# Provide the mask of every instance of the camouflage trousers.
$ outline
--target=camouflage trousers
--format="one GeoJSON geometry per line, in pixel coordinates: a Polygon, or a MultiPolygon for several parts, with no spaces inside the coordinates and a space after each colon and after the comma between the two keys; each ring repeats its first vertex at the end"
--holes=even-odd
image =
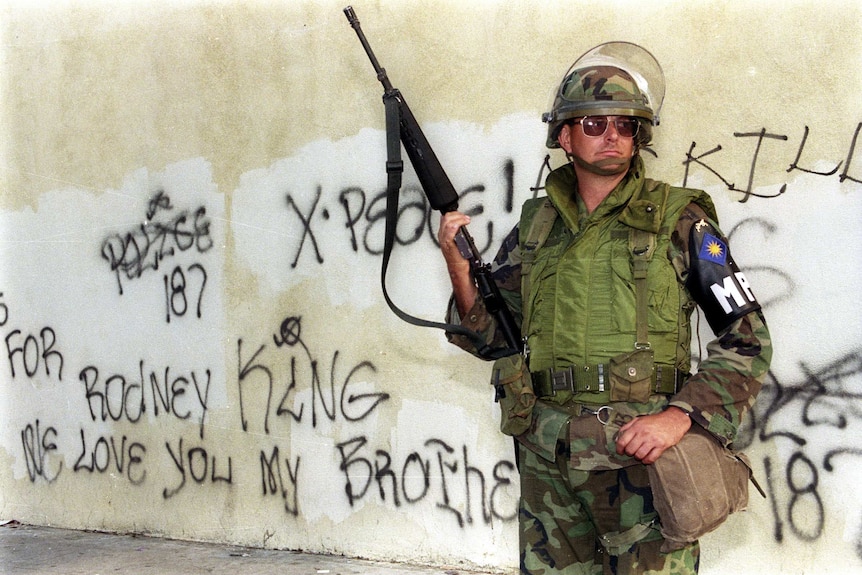
{"type": "Polygon", "coordinates": [[[606,471],[582,471],[569,469],[567,455],[561,451],[553,464],[520,445],[521,497],[519,514],[520,560],[521,573],[533,575],[692,575],[698,572],[700,550],[697,542],[677,551],[665,554],[660,552],[663,539],[658,528],[646,467],[642,464],[606,471]]]}

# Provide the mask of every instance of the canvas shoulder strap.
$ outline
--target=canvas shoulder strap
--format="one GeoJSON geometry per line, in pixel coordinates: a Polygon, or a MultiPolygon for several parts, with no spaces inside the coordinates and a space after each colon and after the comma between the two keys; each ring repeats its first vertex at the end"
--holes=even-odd
{"type": "MultiPolygon", "coordinates": [[[[557,211],[548,197],[535,200],[539,203],[535,210],[525,211],[525,216],[521,222],[521,229],[519,241],[522,259],[521,264],[521,293],[523,298],[530,292],[530,272],[538,251],[548,239],[558,215],[557,211]]],[[[523,307],[522,334],[526,333],[530,319],[528,306],[523,307]]]]}
{"type": "Polygon", "coordinates": [[[629,245],[632,256],[632,267],[635,286],[636,304],[636,338],[635,349],[641,349],[649,348],[648,317],[648,300],[647,277],[648,267],[656,248],[656,233],[639,229],[631,228],[629,232],[629,245]]]}

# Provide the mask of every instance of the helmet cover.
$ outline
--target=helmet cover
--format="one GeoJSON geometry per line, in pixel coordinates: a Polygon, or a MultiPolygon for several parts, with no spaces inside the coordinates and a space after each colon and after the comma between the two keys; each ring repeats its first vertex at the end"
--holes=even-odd
{"type": "Polygon", "coordinates": [[[659,124],[659,114],[664,96],[664,77],[661,67],[650,53],[636,44],[625,42],[609,42],[595,47],[576,60],[565,74],[559,86],[554,93],[550,110],[541,117],[549,125],[547,145],[550,149],[559,147],[557,138],[562,127],[568,120],[589,115],[611,115],[636,117],[642,120],[642,131],[648,139],[651,135],[651,126],[659,124]]]}

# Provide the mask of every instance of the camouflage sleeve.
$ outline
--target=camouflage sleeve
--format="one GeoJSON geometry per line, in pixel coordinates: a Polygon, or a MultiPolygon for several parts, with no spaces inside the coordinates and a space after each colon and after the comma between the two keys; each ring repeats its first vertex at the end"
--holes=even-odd
{"type": "MultiPolygon", "coordinates": [[[[707,355],[683,389],[673,397],[670,404],[685,410],[694,421],[710,431],[726,445],[733,443],[744,416],[753,406],[769,368],[772,354],[771,338],[762,311],[758,308],[737,319],[717,333],[715,338],[707,346],[707,355]]],[[[690,269],[691,259],[689,249],[690,230],[694,223],[705,219],[718,231],[717,223],[710,220],[702,209],[695,205],[690,205],[680,219],[673,235],[669,254],[680,279],[685,285],[690,269]]]]}
{"type": "MultiPolygon", "coordinates": [[[[519,326],[521,321],[520,268],[521,259],[518,241],[518,227],[516,226],[505,238],[491,265],[491,274],[512,314],[519,326]]],[[[473,306],[465,318],[460,318],[452,297],[450,300],[445,322],[458,325],[479,333],[492,348],[505,347],[506,343],[494,317],[486,308],[481,298],[477,296],[473,306]]],[[[478,351],[473,343],[466,337],[446,332],[447,337],[450,342],[478,357],[478,351]]]]}

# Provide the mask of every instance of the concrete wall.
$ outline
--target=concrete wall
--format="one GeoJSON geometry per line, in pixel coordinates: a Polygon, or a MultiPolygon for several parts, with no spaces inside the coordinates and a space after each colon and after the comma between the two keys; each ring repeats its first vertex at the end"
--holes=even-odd
{"type": "MultiPolygon", "coordinates": [[[[426,563],[515,568],[517,479],[509,440],[499,434],[486,365],[447,345],[439,331],[408,326],[386,308],[379,285],[385,184],[382,91],[338,1],[108,2],[5,2],[2,9],[2,160],[0,201],[0,518],[64,527],[149,533],[171,537],[426,563]]],[[[542,114],[551,89],[578,54],[610,38],[639,42],[655,54],[665,69],[669,91],[649,168],[653,176],[711,192],[739,259],[765,308],[776,343],[774,368],[743,441],[768,497],[753,496],[750,510],[704,540],[704,573],[845,573],[862,570],[862,496],[858,489],[862,395],[862,261],[861,12],[856,1],[675,2],[356,1],[354,7],[380,61],[406,96],[475,219],[470,229],[489,257],[529,196],[545,153],[542,114]]],[[[439,320],[448,295],[447,279],[435,245],[436,222],[409,171],[389,286],[393,299],[412,314],[439,320]]]]}

